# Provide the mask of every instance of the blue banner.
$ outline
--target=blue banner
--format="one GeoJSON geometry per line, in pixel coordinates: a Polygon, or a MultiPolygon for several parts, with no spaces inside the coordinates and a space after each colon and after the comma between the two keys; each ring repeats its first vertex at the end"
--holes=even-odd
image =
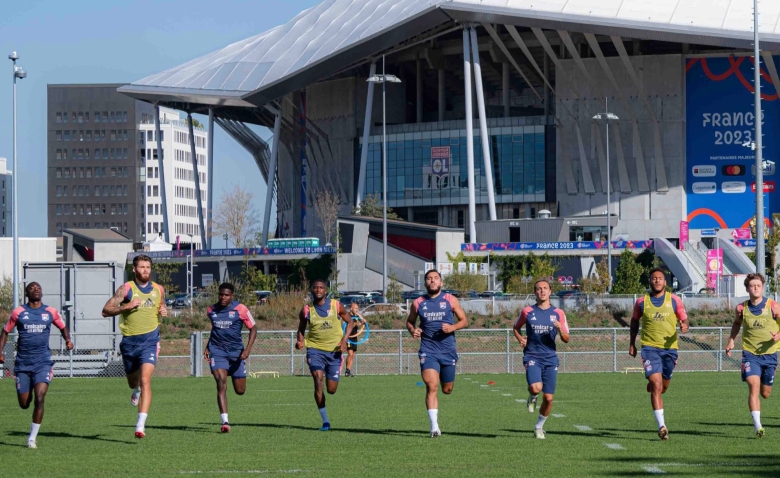
{"type": "MultiPolygon", "coordinates": [[[[603,250],[608,248],[606,241],[582,241],[580,242],[519,242],[497,243],[465,243],[461,245],[461,251],[512,251],[537,250],[541,251],[564,250],[603,250]]],[[[653,244],[652,240],[644,241],[612,241],[612,249],[644,249],[651,248],[653,244]]]]}
{"type": "MultiPolygon", "coordinates": [[[[688,208],[687,217],[691,229],[714,228],[746,228],[755,214],[755,157],[751,144],[755,141],[754,89],[753,57],[720,57],[690,58],[686,65],[686,139],[687,171],[686,191],[688,208]]],[[[780,158],[780,139],[773,133],[780,128],[780,103],[777,92],[766,69],[761,67],[761,89],[763,118],[763,159],[777,162],[780,158]]],[[[780,211],[775,185],[775,167],[770,167],[764,174],[764,191],[765,217],[771,218],[771,214],[780,211]]]]}
{"type": "MultiPolygon", "coordinates": [[[[273,255],[275,256],[308,254],[335,254],[337,250],[333,247],[325,246],[323,247],[274,248],[244,248],[222,249],[198,250],[192,251],[195,257],[242,257],[247,256],[251,259],[256,257],[273,255]]],[[[127,258],[128,262],[131,262],[133,258],[139,255],[146,255],[153,259],[162,259],[183,258],[187,257],[192,253],[188,250],[180,250],[178,251],[136,252],[128,253],[127,258]]]]}
{"type": "Polygon", "coordinates": [[[307,234],[306,222],[307,210],[307,177],[306,134],[306,92],[301,90],[300,102],[301,114],[300,118],[301,134],[301,180],[300,184],[301,192],[301,200],[300,237],[305,237],[307,234]]]}

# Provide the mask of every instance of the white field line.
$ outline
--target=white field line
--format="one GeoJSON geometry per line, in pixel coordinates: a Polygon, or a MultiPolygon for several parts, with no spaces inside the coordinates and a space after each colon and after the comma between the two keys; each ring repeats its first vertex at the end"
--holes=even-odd
{"type": "Polygon", "coordinates": [[[561,414],[550,414],[555,418],[565,418],[565,415],[561,414]]]}
{"type": "Polygon", "coordinates": [[[586,425],[574,425],[575,428],[580,431],[592,431],[594,430],[590,427],[586,425]]]}
{"type": "Polygon", "coordinates": [[[509,397],[513,396],[511,395],[513,394],[505,393],[503,394],[502,395],[502,396],[509,397]]]}
{"type": "Polygon", "coordinates": [[[666,472],[658,467],[657,466],[649,465],[644,465],[643,464],[642,469],[648,473],[653,474],[665,474],[666,472]]]}
{"type": "Polygon", "coordinates": [[[626,448],[619,444],[615,443],[605,443],[604,445],[608,448],[614,450],[625,450],[626,448]]]}
{"type": "Polygon", "coordinates": [[[198,470],[186,471],[179,471],[179,474],[184,475],[216,474],[287,474],[308,473],[309,470],[292,469],[288,470],[218,470],[202,471],[198,470]]]}

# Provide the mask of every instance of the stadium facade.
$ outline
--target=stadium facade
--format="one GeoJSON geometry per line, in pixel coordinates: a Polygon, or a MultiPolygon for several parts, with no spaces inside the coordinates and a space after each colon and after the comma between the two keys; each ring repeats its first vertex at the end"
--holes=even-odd
{"type": "MultiPolygon", "coordinates": [[[[467,242],[482,242],[473,226],[477,221],[532,218],[544,208],[555,217],[603,216],[609,211],[614,234],[627,240],[680,239],[680,221],[690,221],[691,240],[699,240],[699,230],[717,227],[724,233],[748,226],[755,212],[751,175],[753,152],[742,144],[750,141],[753,126],[752,63],[752,10],[690,0],[655,3],[638,0],[625,1],[439,0],[329,0],[296,16],[286,24],[121,88],[120,92],[142,100],[233,121],[260,124],[280,132],[259,168],[273,185],[280,236],[316,236],[321,228],[311,205],[318,192],[328,189],[339,194],[344,215],[369,194],[381,192],[382,86],[365,80],[384,71],[401,79],[401,83],[386,83],[388,203],[405,219],[465,230],[467,242]],[[592,118],[607,110],[618,117],[609,124],[592,118]]],[[[766,131],[764,155],[768,160],[780,154],[780,143],[771,134],[780,118],[776,51],[780,51],[779,1],[762,2],[760,21],[762,82],[766,131]]],[[[770,170],[767,179],[767,215],[780,210],[770,170]]],[[[596,238],[602,230],[582,231],[596,238]]]]}

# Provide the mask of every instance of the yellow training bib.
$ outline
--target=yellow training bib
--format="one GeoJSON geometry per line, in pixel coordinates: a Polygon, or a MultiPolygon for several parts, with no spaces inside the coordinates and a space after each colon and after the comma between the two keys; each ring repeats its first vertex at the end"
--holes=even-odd
{"type": "Polygon", "coordinates": [[[312,348],[328,352],[332,352],[339,351],[339,344],[343,337],[343,332],[339,315],[338,314],[338,301],[331,298],[329,311],[327,317],[320,317],[313,305],[309,307],[308,324],[308,330],[305,339],[305,344],[307,348],[312,348]]]}
{"type": "Polygon", "coordinates": [[[743,350],[756,355],[775,354],[778,348],[778,343],[772,339],[772,334],[776,333],[780,331],[780,327],[774,318],[772,312],[773,299],[767,299],[764,307],[760,314],[754,315],[749,308],[749,300],[743,304],[742,319],[743,350]]]}
{"type": "Polygon", "coordinates": [[[139,307],[133,310],[122,312],[119,323],[119,328],[124,336],[132,336],[145,334],[154,331],[158,326],[159,307],[163,299],[163,289],[158,283],[150,282],[152,286],[151,290],[148,294],[141,291],[134,281],[125,283],[125,291],[129,289],[132,293],[127,295],[131,301],[137,298],[141,300],[139,307]]]}
{"type": "Polygon", "coordinates": [[[665,349],[678,349],[677,318],[673,308],[671,293],[665,293],[663,304],[659,307],[654,306],[649,295],[646,295],[644,299],[644,311],[641,320],[641,345],[665,349]]]}

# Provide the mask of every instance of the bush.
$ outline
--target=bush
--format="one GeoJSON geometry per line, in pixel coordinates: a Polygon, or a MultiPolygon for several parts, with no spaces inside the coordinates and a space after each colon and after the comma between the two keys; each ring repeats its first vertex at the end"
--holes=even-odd
{"type": "Polygon", "coordinates": [[[461,294],[465,294],[472,290],[479,293],[484,292],[487,288],[487,276],[466,272],[462,273],[458,272],[452,272],[444,277],[444,287],[448,289],[452,289],[461,294]]]}

